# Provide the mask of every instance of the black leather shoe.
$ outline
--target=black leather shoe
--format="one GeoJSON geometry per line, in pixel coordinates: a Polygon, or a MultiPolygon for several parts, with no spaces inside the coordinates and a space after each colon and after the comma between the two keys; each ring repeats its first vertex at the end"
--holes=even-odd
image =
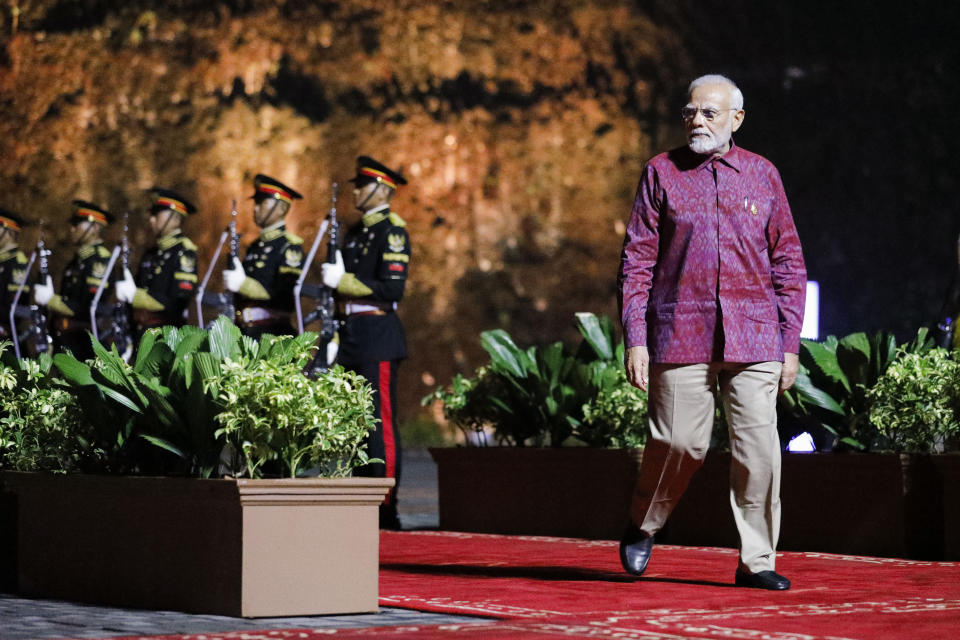
{"type": "Polygon", "coordinates": [[[638,576],[643,574],[649,561],[653,546],[654,538],[644,533],[632,522],[621,540],[619,548],[621,564],[627,573],[638,576]]]}
{"type": "Polygon", "coordinates": [[[771,570],[763,571],[755,574],[751,574],[738,569],[735,576],[735,585],[739,587],[744,587],[771,590],[790,590],[791,584],[787,578],[771,570]]]}

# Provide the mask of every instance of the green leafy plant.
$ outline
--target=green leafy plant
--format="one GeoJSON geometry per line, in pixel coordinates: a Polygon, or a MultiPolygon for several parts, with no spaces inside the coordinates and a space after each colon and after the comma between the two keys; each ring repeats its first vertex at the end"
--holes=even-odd
{"type": "MultiPolygon", "coordinates": [[[[866,333],[858,332],[839,339],[829,336],[821,342],[802,340],[800,351],[800,368],[794,388],[785,393],[781,399],[782,406],[803,422],[817,424],[837,438],[837,449],[870,450],[877,445],[881,436],[869,419],[870,403],[866,391],[874,386],[894,359],[898,348],[895,337],[889,332],[866,333]]],[[[933,347],[932,341],[924,328],[913,341],[903,346],[907,352],[924,353],[933,347]]]]}
{"type": "Polygon", "coordinates": [[[481,344],[490,356],[490,363],[478,368],[473,377],[456,376],[448,387],[440,387],[422,400],[424,405],[440,400],[446,418],[461,427],[468,435],[492,427],[499,442],[515,446],[560,446],[565,442],[574,440],[594,446],[632,446],[641,442],[645,432],[646,394],[628,384],[623,371],[623,345],[614,343],[612,321],[589,313],[578,313],[576,323],[583,339],[573,353],[560,342],[520,349],[504,330],[494,330],[481,333],[481,344]]]}
{"type": "Polygon", "coordinates": [[[867,391],[867,398],[872,404],[869,414],[870,420],[885,439],[888,447],[895,451],[930,453],[947,440],[960,434],[960,362],[953,360],[946,349],[936,348],[922,353],[912,353],[903,349],[873,387],[867,391]]]}
{"type": "Polygon", "coordinates": [[[241,360],[225,362],[218,376],[207,382],[217,388],[224,410],[215,417],[219,428],[216,435],[225,437],[231,450],[239,454],[233,465],[233,474],[259,477],[265,464],[275,460],[279,462],[282,475],[297,477],[303,470],[319,466],[327,477],[347,476],[353,468],[370,462],[363,444],[368,432],[374,428],[372,390],[359,375],[336,366],[317,379],[308,378],[300,373],[306,362],[295,361],[282,364],[263,358],[251,366],[241,360]]]}
{"type": "MultiPolygon", "coordinates": [[[[330,474],[343,474],[342,468],[322,458],[323,447],[337,440],[334,425],[340,420],[351,435],[355,430],[350,426],[357,420],[355,407],[347,400],[366,389],[347,389],[344,385],[330,386],[336,376],[310,384],[303,371],[311,357],[317,335],[309,332],[297,337],[264,335],[258,342],[242,335],[237,327],[221,317],[207,331],[192,326],[155,328],[143,334],[134,363],[127,364],[117,353],[92,340],[96,358],[81,363],[70,354],[57,354],[52,361],[63,379],[60,385],[74,397],[84,422],[86,447],[101,454],[82,458],[80,468],[89,472],[193,475],[207,478],[219,470],[228,438],[218,416],[243,404],[256,412],[258,401],[263,415],[275,417],[276,407],[267,402],[283,403],[293,397],[306,402],[299,390],[308,386],[318,394],[313,404],[285,404],[290,413],[315,412],[311,418],[327,427],[326,439],[304,455],[297,450],[305,436],[279,432],[276,423],[263,425],[268,434],[259,439],[271,441],[270,458],[300,469],[302,459],[321,460],[330,474]],[[232,396],[221,389],[221,382],[249,381],[260,375],[256,396],[239,395],[233,405],[227,402],[232,396]],[[279,444],[287,436],[292,444],[279,444]]],[[[261,472],[259,464],[252,471],[261,472]]]]}
{"type": "Polygon", "coordinates": [[[52,361],[49,355],[43,354],[37,359],[18,360],[7,352],[8,341],[0,344],[0,392],[0,469],[11,469],[21,471],[40,471],[63,472],[76,470],[86,456],[97,456],[97,451],[91,451],[82,432],[83,424],[79,408],[73,395],[58,386],[58,381],[50,375],[52,361]]]}

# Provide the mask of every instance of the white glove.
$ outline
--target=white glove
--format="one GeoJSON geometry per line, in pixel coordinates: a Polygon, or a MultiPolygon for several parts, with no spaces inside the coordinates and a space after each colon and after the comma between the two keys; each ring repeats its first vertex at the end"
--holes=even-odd
{"type": "Polygon", "coordinates": [[[339,347],[338,343],[332,341],[327,344],[326,348],[327,364],[328,366],[332,366],[336,358],[338,351],[339,347]]]}
{"type": "Polygon", "coordinates": [[[244,271],[242,264],[238,258],[234,256],[233,261],[233,268],[224,270],[222,273],[224,283],[227,289],[233,292],[237,292],[242,286],[247,276],[244,271]]]}
{"type": "Polygon", "coordinates": [[[136,284],[129,270],[125,268],[123,274],[124,278],[115,283],[115,296],[119,301],[127,303],[132,303],[137,289],[136,284]]]}
{"type": "Polygon", "coordinates": [[[46,306],[54,296],[54,292],[52,278],[48,275],[44,284],[38,284],[34,285],[33,294],[35,303],[42,306],[46,306]]]}
{"type": "Polygon", "coordinates": [[[345,269],[341,252],[337,250],[335,256],[335,263],[324,263],[322,266],[322,280],[325,285],[332,289],[336,289],[345,273],[345,269]]]}

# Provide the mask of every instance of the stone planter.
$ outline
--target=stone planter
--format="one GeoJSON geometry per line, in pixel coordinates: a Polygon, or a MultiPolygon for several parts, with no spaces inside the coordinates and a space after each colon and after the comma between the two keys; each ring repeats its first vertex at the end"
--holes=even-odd
{"type": "MultiPolygon", "coordinates": [[[[782,517],[779,549],[924,559],[942,559],[945,554],[945,478],[938,470],[936,459],[957,456],[939,456],[888,454],[824,453],[820,454],[783,454],[781,491],[782,517]]],[[[730,453],[710,452],[702,467],[698,470],[658,540],[672,544],[737,547],[738,541],[728,498],[730,453]]],[[[955,479],[950,481],[955,501],[958,490],[955,479]]]]}
{"type": "Polygon", "coordinates": [[[556,448],[466,447],[429,449],[438,469],[439,527],[444,530],[513,534],[563,536],[597,539],[619,539],[627,525],[630,501],[642,454],[642,449],[605,449],[581,447],[556,448]]]}
{"type": "Polygon", "coordinates": [[[18,527],[17,562],[18,592],[23,595],[121,606],[250,617],[372,612],[378,609],[379,505],[394,481],[389,479],[353,478],[342,479],[224,480],[5,473],[6,490],[16,495],[18,527]]]}

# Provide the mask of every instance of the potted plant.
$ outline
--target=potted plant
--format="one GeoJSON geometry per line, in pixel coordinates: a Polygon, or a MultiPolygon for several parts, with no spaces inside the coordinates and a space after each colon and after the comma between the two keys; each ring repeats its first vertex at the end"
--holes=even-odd
{"type": "Polygon", "coordinates": [[[502,329],[482,333],[481,342],[491,359],[470,377],[457,375],[448,387],[441,387],[424,399],[424,404],[441,401],[446,418],[464,430],[467,442],[482,446],[430,449],[438,468],[440,528],[508,534],[559,535],[592,538],[618,537],[626,526],[630,500],[645,437],[646,394],[628,383],[623,370],[623,345],[614,343],[612,322],[589,313],[579,313],[575,319],[583,341],[572,351],[559,342],[520,349],[502,329]],[[489,439],[501,446],[486,446],[489,439]]]}
{"type": "MultiPolygon", "coordinates": [[[[311,356],[313,334],[294,338],[266,336],[258,343],[241,336],[234,326],[221,318],[208,332],[191,327],[155,329],[144,336],[132,365],[95,342],[96,359],[83,363],[64,353],[54,357],[55,387],[74,397],[82,422],[72,447],[80,469],[97,473],[42,473],[4,472],[4,487],[17,497],[19,592],[25,595],[62,598],[124,606],[174,609],[227,615],[268,616],[376,611],[377,605],[378,537],[377,508],[394,480],[345,477],[353,467],[368,461],[360,442],[373,424],[370,388],[353,374],[337,367],[318,380],[301,373],[311,356]],[[50,535],[68,529],[70,536],[50,535]]],[[[5,427],[26,428],[4,407],[5,427]]]]}

